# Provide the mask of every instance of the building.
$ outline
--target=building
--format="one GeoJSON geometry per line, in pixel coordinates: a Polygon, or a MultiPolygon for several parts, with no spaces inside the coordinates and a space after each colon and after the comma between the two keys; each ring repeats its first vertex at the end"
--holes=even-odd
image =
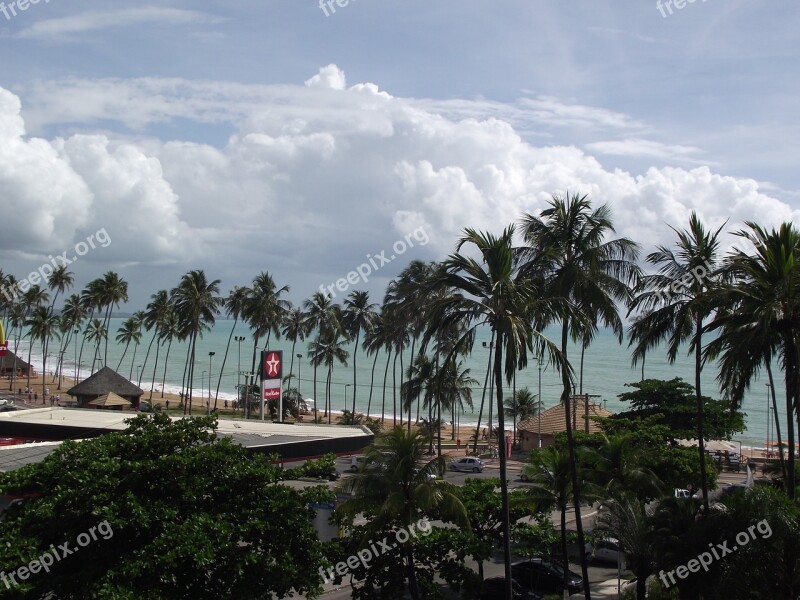
{"type": "MultiPolygon", "coordinates": [[[[547,447],[554,443],[556,434],[566,431],[565,407],[562,403],[544,411],[539,415],[528,418],[518,424],[519,445],[523,452],[530,451],[539,447],[539,432],[541,432],[541,447],[547,447]]],[[[601,430],[596,418],[605,418],[614,414],[601,406],[577,396],[577,403],[574,398],[572,404],[573,409],[572,422],[574,431],[587,431],[595,434],[601,430]]]]}
{"type": "Polygon", "coordinates": [[[28,363],[22,360],[14,354],[11,350],[7,350],[5,354],[0,357],[0,376],[7,377],[11,377],[16,368],[16,379],[27,377],[29,370],[32,377],[34,374],[34,368],[28,363]]]}
{"type": "Polygon", "coordinates": [[[140,398],[145,392],[124,377],[108,367],[104,367],[91,376],[67,391],[68,395],[75,398],[78,408],[113,408],[117,410],[128,409],[138,409],[140,398]],[[127,402],[127,407],[119,402],[119,398],[127,402]],[[117,400],[113,396],[109,404],[108,396],[113,393],[117,400]]]}

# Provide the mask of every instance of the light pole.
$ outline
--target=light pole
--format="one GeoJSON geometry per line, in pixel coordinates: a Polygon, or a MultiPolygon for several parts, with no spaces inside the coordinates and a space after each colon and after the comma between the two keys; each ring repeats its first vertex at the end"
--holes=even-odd
{"type": "MultiPolygon", "coordinates": [[[[348,409],[347,408],[347,388],[348,388],[353,384],[344,384],[344,406],[343,411],[348,409]]],[[[355,415],[354,414],[350,416],[354,419],[355,415]]]]}
{"type": "Polygon", "coordinates": [[[298,368],[298,382],[297,387],[298,403],[302,401],[302,395],[300,391],[301,373],[301,367],[303,354],[299,353],[295,355],[299,359],[298,368]]]}
{"type": "MultiPolygon", "coordinates": [[[[211,387],[212,367],[211,360],[215,353],[213,350],[208,353],[209,357],[209,369],[208,373],[209,377],[208,376],[209,386],[209,392],[207,406],[207,415],[211,416],[210,415],[210,401],[211,387]]],[[[216,395],[215,397],[215,410],[216,408],[216,395]]]]}
{"type": "Polygon", "coordinates": [[[542,411],[541,384],[542,359],[540,356],[538,359],[538,448],[542,449],[541,430],[541,415],[542,411]]]}
{"type": "Polygon", "coordinates": [[[137,382],[140,382],[140,373],[141,365],[137,365],[137,382]]]}
{"type": "MultiPolygon", "coordinates": [[[[241,342],[245,340],[245,336],[235,336],[235,340],[238,344],[238,348],[237,383],[237,399],[241,400],[241,351],[241,342]]],[[[239,403],[237,400],[237,407],[239,403]]]]}
{"type": "MultiPolygon", "coordinates": [[[[205,382],[205,376],[207,372],[206,371],[202,371],[201,376],[201,401],[205,400],[205,392],[202,388],[205,382]]],[[[210,398],[210,388],[209,390],[209,400],[210,398]]],[[[209,401],[209,403],[207,405],[211,403],[209,401]]]]}

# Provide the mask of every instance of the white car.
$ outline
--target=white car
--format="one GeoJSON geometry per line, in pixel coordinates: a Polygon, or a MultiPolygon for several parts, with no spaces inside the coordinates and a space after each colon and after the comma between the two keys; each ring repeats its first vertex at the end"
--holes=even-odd
{"type": "Polygon", "coordinates": [[[5,399],[0,399],[0,406],[3,406],[8,404],[8,401],[5,399]]]}
{"type": "Polygon", "coordinates": [[[606,563],[617,564],[620,560],[624,569],[626,562],[624,556],[620,551],[618,540],[614,538],[608,538],[601,540],[597,540],[593,547],[591,547],[591,552],[590,557],[592,561],[597,561],[606,563]]]}
{"type": "Polygon", "coordinates": [[[453,471],[457,471],[479,473],[483,471],[486,466],[480,458],[470,457],[465,457],[452,461],[449,466],[449,469],[453,471]]]}

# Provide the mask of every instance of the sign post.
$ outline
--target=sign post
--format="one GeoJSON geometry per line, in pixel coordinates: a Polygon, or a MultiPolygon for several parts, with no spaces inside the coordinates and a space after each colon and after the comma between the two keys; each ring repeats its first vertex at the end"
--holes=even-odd
{"type": "Polygon", "coordinates": [[[262,393],[261,419],[264,420],[264,402],[271,400],[278,400],[278,422],[283,423],[282,381],[283,351],[278,351],[264,350],[261,354],[261,370],[260,368],[262,393]]]}

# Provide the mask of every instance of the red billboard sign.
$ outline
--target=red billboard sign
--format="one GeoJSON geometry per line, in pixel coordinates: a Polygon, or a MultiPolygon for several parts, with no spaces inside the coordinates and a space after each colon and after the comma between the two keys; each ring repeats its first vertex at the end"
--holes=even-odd
{"type": "Polygon", "coordinates": [[[261,380],[282,380],[282,351],[262,351],[261,368],[261,380]]]}

